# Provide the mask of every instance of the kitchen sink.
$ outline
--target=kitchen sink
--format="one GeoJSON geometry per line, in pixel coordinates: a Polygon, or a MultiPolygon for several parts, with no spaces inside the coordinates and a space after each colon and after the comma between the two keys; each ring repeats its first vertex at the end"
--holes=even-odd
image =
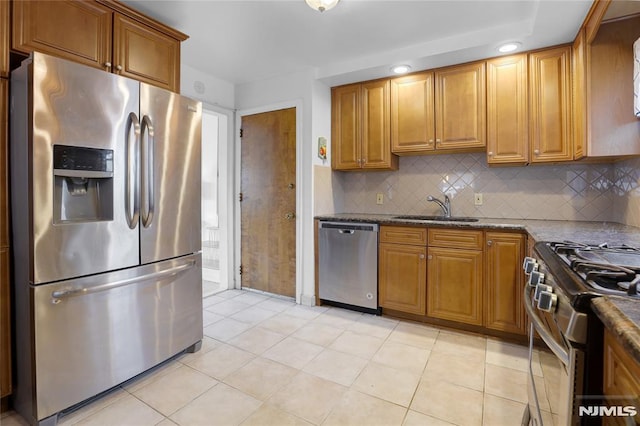
{"type": "Polygon", "coordinates": [[[421,220],[426,221],[443,221],[466,222],[477,222],[478,220],[477,218],[463,217],[452,217],[438,216],[416,215],[401,215],[393,217],[396,219],[421,220]]]}

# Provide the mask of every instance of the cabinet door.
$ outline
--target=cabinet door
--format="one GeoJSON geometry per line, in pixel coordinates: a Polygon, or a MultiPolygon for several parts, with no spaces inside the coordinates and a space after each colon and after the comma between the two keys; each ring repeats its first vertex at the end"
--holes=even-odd
{"type": "Polygon", "coordinates": [[[587,73],[587,64],[586,60],[587,52],[587,47],[585,41],[585,30],[581,29],[578,33],[574,42],[572,50],[572,60],[573,106],[573,135],[574,147],[573,151],[575,160],[582,158],[586,155],[587,129],[587,89],[586,85],[587,73]]]}
{"type": "Polygon", "coordinates": [[[10,27],[9,12],[9,1],[0,1],[0,77],[8,77],[10,69],[9,60],[10,40],[9,31],[10,27]]]}
{"type": "Polygon", "coordinates": [[[436,149],[471,149],[482,150],[486,145],[486,115],[485,62],[452,67],[436,71],[435,76],[435,92],[436,140],[436,149]]]}
{"type": "Polygon", "coordinates": [[[398,160],[396,156],[391,154],[390,127],[390,82],[387,80],[366,83],[362,84],[362,119],[361,123],[362,131],[361,135],[362,153],[362,167],[365,169],[397,169],[398,160]]]}
{"type": "Polygon", "coordinates": [[[518,234],[494,232],[486,232],[487,250],[485,292],[485,327],[492,329],[526,335],[525,314],[523,304],[523,292],[524,286],[522,268],[525,246],[525,235],[518,234]]]}
{"type": "Polygon", "coordinates": [[[531,163],[569,161],[573,159],[571,116],[571,86],[570,63],[571,47],[567,46],[531,53],[529,57],[530,97],[531,107],[530,118],[531,146],[532,152],[531,163]]]}
{"type": "Polygon", "coordinates": [[[88,65],[97,68],[101,68],[110,71],[112,30],[112,11],[96,2],[72,0],[44,1],[29,1],[15,0],[13,4],[13,27],[12,48],[20,52],[29,53],[35,50],[88,65]]]}
{"type": "Polygon", "coordinates": [[[7,131],[8,127],[8,94],[9,84],[7,79],[0,78],[0,248],[9,246],[9,186],[8,179],[8,135],[7,131]]]}
{"type": "Polygon", "coordinates": [[[116,13],[114,19],[114,33],[113,37],[114,49],[114,71],[119,74],[128,77],[175,92],[179,92],[180,42],[177,40],[138,22],[116,13]]]}
{"type": "Polygon", "coordinates": [[[10,299],[9,248],[0,248],[0,397],[4,397],[10,394],[12,390],[11,367],[11,346],[10,299]]]}
{"type": "Polygon", "coordinates": [[[433,151],[435,147],[434,84],[434,75],[431,71],[391,80],[391,134],[392,152],[400,155],[405,154],[413,154],[433,151]]]}
{"type": "Polygon", "coordinates": [[[529,149],[528,140],[528,103],[527,56],[523,54],[494,59],[487,62],[487,160],[489,164],[526,164],[528,160],[529,149]]]}
{"type": "Polygon", "coordinates": [[[475,325],[482,325],[482,289],[483,251],[454,249],[435,247],[428,247],[427,292],[427,316],[475,325]]]}
{"type": "Polygon", "coordinates": [[[418,315],[424,315],[426,302],[426,247],[407,245],[380,243],[379,248],[379,303],[381,307],[418,315]]]}
{"type": "MultiPolygon", "coordinates": [[[[613,406],[631,406],[640,407],[640,364],[628,354],[615,337],[609,330],[605,329],[604,336],[604,360],[603,389],[608,405],[613,406]]],[[[622,417],[607,417],[604,423],[605,425],[616,424],[624,425],[631,424],[640,424],[640,412],[631,418],[624,422],[622,417]]]]}
{"type": "Polygon", "coordinates": [[[360,84],[351,85],[332,88],[332,142],[331,154],[332,168],[335,170],[352,170],[360,168],[360,160],[361,156],[360,147],[360,129],[359,125],[360,105],[360,84]]]}

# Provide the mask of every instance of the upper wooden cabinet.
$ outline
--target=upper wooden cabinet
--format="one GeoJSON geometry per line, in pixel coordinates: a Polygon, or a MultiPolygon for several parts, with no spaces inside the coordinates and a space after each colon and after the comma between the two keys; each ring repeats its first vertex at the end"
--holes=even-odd
{"type": "Polygon", "coordinates": [[[487,160],[489,164],[497,165],[504,164],[527,164],[529,160],[528,126],[529,122],[528,107],[528,89],[527,54],[517,55],[497,58],[487,61],[487,160]]]}
{"type": "Polygon", "coordinates": [[[563,46],[529,53],[530,111],[530,129],[531,163],[556,162],[573,160],[571,101],[572,97],[571,70],[571,46],[563,46]]]}
{"type": "Polygon", "coordinates": [[[434,151],[449,152],[482,151],[486,145],[486,118],[485,63],[481,62],[444,68],[431,72],[424,72],[391,80],[391,109],[392,151],[398,155],[427,154],[434,151]]]}
{"type": "Polygon", "coordinates": [[[575,158],[617,158],[640,155],[640,122],[633,112],[633,44],[640,36],[640,15],[601,24],[597,32],[592,29],[592,37],[588,36],[589,28],[598,28],[593,25],[587,25],[579,32],[573,47],[574,111],[575,158]]]}
{"type": "Polygon", "coordinates": [[[24,53],[29,53],[34,50],[60,57],[130,77],[177,92],[179,92],[180,44],[187,36],[156,21],[142,15],[118,2],[105,0],[100,1],[74,0],[46,1],[29,1],[17,0],[13,2],[12,49],[24,53]]]}
{"type": "Polygon", "coordinates": [[[398,158],[391,153],[390,128],[389,89],[390,85],[389,80],[375,81],[332,88],[332,169],[337,170],[395,170],[398,166],[398,158]]]}
{"type": "Polygon", "coordinates": [[[0,77],[7,77],[10,70],[9,60],[10,42],[10,36],[9,1],[3,0],[0,3],[0,77]]]}
{"type": "Polygon", "coordinates": [[[115,14],[114,19],[114,35],[113,39],[114,45],[113,56],[116,67],[116,72],[121,75],[133,78],[153,85],[169,89],[179,87],[180,41],[168,36],[123,15],[115,14]]]}
{"type": "Polygon", "coordinates": [[[391,79],[391,133],[392,151],[398,155],[430,152],[435,149],[435,114],[434,91],[434,72],[425,72],[404,77],[391,79]]]}
{"type": "Polygon", "coordinates": [[[436,149],[456,149],[483,150],[486,145],[486,107],[485,76],[485,62],[480,62],[445,68],[435,72],[436,149]]]}

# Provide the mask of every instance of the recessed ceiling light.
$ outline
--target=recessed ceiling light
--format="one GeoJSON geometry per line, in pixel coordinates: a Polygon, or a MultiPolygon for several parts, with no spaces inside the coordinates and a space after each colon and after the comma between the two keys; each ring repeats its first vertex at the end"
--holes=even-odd
{"type": "Polygon", "coordinates": [[[502,53],[505,53],[512,52],[520,48],[521,44],[517,42],[510,42],[502,45],[498,47],[498,51],[502,53]]]}
{"type": "Polygon", "coordinates": [[[403,65],[405,64],[401,65],[397,65],[392,67],[391,70],[394,74],[403,74],[408,73],[411,69],[412,68],[408,65],[403,65]]]}

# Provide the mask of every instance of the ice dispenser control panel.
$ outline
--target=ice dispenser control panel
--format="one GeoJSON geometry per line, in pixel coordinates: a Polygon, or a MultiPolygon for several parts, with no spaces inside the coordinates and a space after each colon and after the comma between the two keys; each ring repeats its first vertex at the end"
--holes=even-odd
{"type": "Polygon", "coordinates": [[[113,150],[105,149],[97,149],[81,147],[60,145],[54,145],[54,169],[59,172],[65,170],[104,172],[113,173],[113,150]]]}
{"type": "Polygon", "coordinates": [[[109,149],[102,149],[63,145],[54,145],[53,154],[54,196],[54,224],[64,224],[113,220],[114,189],[113,184],[114,160],[114,151],[109,149]]]}

